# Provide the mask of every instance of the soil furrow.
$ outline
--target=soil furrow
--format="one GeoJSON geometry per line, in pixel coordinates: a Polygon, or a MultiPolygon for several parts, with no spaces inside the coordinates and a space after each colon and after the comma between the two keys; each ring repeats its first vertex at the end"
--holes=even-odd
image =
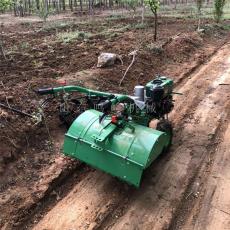
{"type": "MultiPolygon", "coordinates": [[[[189,226],[194,226],[194,220],[198,217],[194,216],[199,214],[199,209],[202,204],[203,194],[202,196],[202,191],[205,188],[202,188],[205,184],[209,176],[210,169],[217,154],[219,154],[218,146],[223,144],[221,142],[224,134],[228,127],[225,122],[228,121],[230,117],[229,108],[229,102],[225,109],[227,114],[222,120],[218,127],[214,137],[211,138],[212,143],[207,148],[207,154],[204,155],[200,165],[192,178],[185,191],[183,197],[176,210],[169,225],[168,229],[187,229],[189,222],[189,226]],[[195,214],[191,214],[192,209],[195,214]]],[[[211,198],[215,192],[217,186],[213,186],[209,191],[209,198],[211,201],[211,198]]],[[[202,228],[195,228],[198,229],[204,229],[205,225],[203,223],[202,228]]],[[[207,206],[206,208],[211,209],[207,206]]],[[[207,224],[204,220],[203,222],[207,224]]]]}
{"type": "MultiPolygon", "coordinates": [[[[215,119],[211,121],[213,122],[216,118],[216,123],[217,125],[215,128],[215,132],[214,133],[212,129],[215,127],[208,127],[210,128],[206,130],[200,130],[203,132],[207,134],[206,136],[207,138],[210,131],[212,131],[211,132],[212,137],[210,141],[211,143],[213,140],[213,134],[214,136],[216,132],[218,132],[220,124],[219,119],[221,120],[224,119],[224,116],[225,115],[220,115],[223,116],[222,118],[216,117],[215,117],[215,113],[219,114],[218,113],[219,110],[221,114],[221,112],[224,107],[222,107],[224,102],[224,97],[228,92],[229,91],[225,91],[222,95],[217,95],[216,97],[217,99],[222,97],[223,99],[222,103],[219,102],[218,106],[218,110],[213,109],[212,114],[214,115],[215,119]]],[[[188,175],[190,174],[190,180],[188,180],[188,187],[190,183],[190,181],[193,181],[193,175],[196,175],[198,169],[199,169],[199,165],[202,165],[202,160],[205,155],[204,154],[209,151],[210,151],[209,148],[214,148],[215,146],[208,147],[209,145],[208,143],[207,145],[207,149],[203,147],[203,153],[198,159],[194,159],[194,162],[190,161],[188,165],[190,165],[190,170],[192,171],[192,175],[187,169],[187,175],[186,177],[189,177],[188,175]]],[[[135,222],[130,224],[137,226],[134,223],[138,223],[138,227],[139,226],[143,227],[143,224],[139,224],[140,218],[139,216],[139,220],[137,220],[138,217],[135,215],[135,212],[133,208],[134,204],[130,204],[130,209],[132,210],[128,212],[131,215],[127,215],[120,220],[116,221],[112,221],[115,222],[119,224],[116,224],[111,228],[118,229],[123,229],[127,227],[128,228],[129,227],[128,222],[123,223],[123,226],[118,223],[121,223],[123,219],[128,220],[133,219],[137,221],[135,222]]],[[[154,224],[152,223],[147,223],[146,226],[150,226],[153,227],[153,226],[157,229],[164,227],[166,227],[163,225],[168,223],[164,220],[164,217],[168,209],[170,210],[170,206],[167,206],[168,200],[170,200],[170,199],[166,198],[168,199],[163,199],[163,203],[164,203],[166,208],[165,209],[166,212],[162,212],[165,213],[158,219],[161,219],[159,225],[153,225],[157,222],[155,218],[154,224]]],[[[205,113],[200,112],[206,107],[210,107],[210,100],[205,98],[198,107],[199,114],[200,113],[202,113],[202,116],[200,116],[203,120],[205,113]]],[[[187,141],[189,145],[189,149],[193,148],[196,149],[196,148],[198,149],[191,154],[195,155],[197,151],[197,154],[200,154],[202,151],[202,145],[206,143],[204,141],[210,142],[206,140],[205,139],[205,135],[204,138],[202,138],[200,146],[190,146],[190,142],[188,139],[187,141]]],[[[159,215],[156,210],[152,209],[152,211],[150,208],[151,212],[149,210],[149,215],[152,216],[156,217],[153,212],[154,210],[156,212],[158,217],[159,217],[159,215]]],[[[143,201],[137,201],[133,203],[138,203],[139,205],[144,202],[142,197],[138,197],[143,201]]],[[[195,113],[194,124],[198,123],[197,115],[195,113]]],[[[176,197],[173,193],[171,200],[171,203],[173,203],[173,198],[175,199],[176,197]]],[[[111,225],[111,223],[107,222],[107,223],[103,225],[103,227],[111,225]]],[[[177,150],[178,152],[179,148],[171,153],[177,155],[176,150],[177,150]]],[[[220,89],[213,95],[218,94],[219,94],[221,89],[220,89]]],[[[188,128],[190,129],[191,127],[185,125],[184,129],[188,128]]],[[[158,193],[161,186],[162,185],[157,186],[156,184],[156,187],[158,187],[158,193]]],[[[218,80],[213,83],[216,87],[216,83],[220,80],[218,80]]],[[[198,145],[199,145],[199,141],[195,142],[196,140],[193,141],[198,145]]],[[[209,117],[211,115],[210,113],[206,111],[209,117]]],[[[141,209],[137,205],[136,210],[141,209]]],[[[160,182],[161,184],[163,180],[163,178],[162,177],[160,182]]],[[[157,206],[160,210],[162,208],[158,206],[157,206]]],[[[144,220],[145,223],[148,222],[148,218],[145,222],[144,220]]],[[[185,141],[186,143],[186,141],[187,140],[183,141],[183,146],[185,141]]],[[[209,98],[212,96],[210,95],[207,97],[209,98]]],[[[194,130],[194,132],[197,132],[198,130],[194,130]]],[[[162,193],[164,194],[164,192],[162,189],[162,193]]],[[[171,209],[173,212],[173,207],[171,209]]],[[[194,129],[198,128],[194,127],[194,129]]],[[[172,159],[170,159],[171,163],[172,159]]],[[[154,201],[151,203],[155,203],[154,201]]],[[[159,201],[157,204],[159,205],[159,201]]],[[[204,124],[202,125],[207,125],[205,124],[204,124]]],[[[149,197],[150,201],[152,198],[150,199],[149,197]]],[[[181,166],[180,169],[182,168],[181,166]]],[[[189,186],[188,189],[189,191],[189,186]]]]}
{"type": "Polygon", "coordinates": [[[230,147],[229,140],[230,132],[229,117],[229,105],[228,108],[228,116],[223,123],[222,129],[220,131],[221,136],[213,152],[210,152],[206,158],[204,163],[198,175],[193,184],[197,186],[198,193],[197,196],[191,196],[181,207],[184,212],[183,217],[177,217],[173,222],[173,229],[187,229],[189,225],[196,229],[229,229],[229,225],[230,221],[228,210],[229,210],[230,201],[228,193],[229,189],[228,182],[230,177],[228,164],[229,160],[229,151],[230,147]]]}
{"type": "Polygon", "coordinates": [[[223,44],[222,44],[215,49],[208,55],[206,59],[201,60],[197,61],[193,64],[192,62],[191,67],[192,68],[189,68],[187,72],[184,73],[180,76],[178,78],[175,83],[175,86],[181,88],[181,86],[187,82],[190,78],[190,76],[195,75],[204,65],[208,64],[211,60],[219,51],[221,49],[230,42],[229,41],[228,39],[224,41],[223,44]]]}
{"type": "Polygon", "coordinates": [[[65,167],[62,171],[60,175],[49,183],[49,186],[40,200],[29,207],[27,212],[26,215],[18,217],[20,218],[19,224],[15,227],[15,229],[27,229],[32,227],[37,221],[40,218],[47,212],[57,203],[70,192],[72,188],[84,178],[91,169],[84,164],[80,162],[76,162],[78,163],[73,167],[69,168],[70,167],[65,167]]]}

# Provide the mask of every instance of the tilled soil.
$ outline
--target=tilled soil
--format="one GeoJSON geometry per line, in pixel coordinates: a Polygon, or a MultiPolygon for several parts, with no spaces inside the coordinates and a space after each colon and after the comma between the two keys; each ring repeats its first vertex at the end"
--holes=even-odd
{"type": "MultiPolygon", "coordinates": [[[[229,60],[230,46],[228,42],[228,33],[220,28],[207,29],[205,34],[194,33],[194,26],[190,20],[160,18],[159,43],[153,43],[152,38],[151,17],[146,22],[150,25],[143,29],[130,28],[112,38],[100,35],[101,31],[109,28],[116,29],[128,24],[135,25],[135,19],[106,20],[102,26],[101,21],[87,24],[71,24],[71,30],[87,30],[94,35],[88,40],[77,40],[67,44],[56,40],[55,30],[44,31],[42,25],[37,23],[28,28],[23,24],[18,25],[20,33],[14,26],[3,27],[4,43],[8,60],[1,62],[1,90],[0,99],[1,103],[8,103],[29,113],[36,112],[40,99],[33,90],[39,87],[59,85],[55,79],[64,79],[68,82],[116,92],[132,93],[133,86],[137,83],[145,83],[158,73],[169,75],[175,80],[177,91],[182,92],[184,96],[175,96],[175,108],[170,116],[175,128],[175,132],[172,149],[167,155],[156,160],[145,173],[141,187],[137,190],[110,176],[59,154],[65,128],[58,119],[57,110],[57,101],[53,101],[44,111],[47,121],[36,125],[31,120],[0,108],[1,141],[0,176],[1,183],[0,192],[0,203],[1,207],[0,226],[4,229],[172,229],[196,228],[201,229],[214,227],[229,228],[229,201],[225,181],[229,180],[227,162],[229,150],[228,146],[229,94],[228,86],[218,84],[229,83],[229,60]],[[123,54],[124,64],[104,69],[95,69],[98,54],[103,51],[123,54]],[[138,47],[139,51],[134,65],[126,77],[122,86],[118,88],[118,83],[131,60],[127,54],[138,47]],[[20,47],[22,41],[27,43],[20,47]],[[17,46],[12,50],[13,45],[17,46]]],[[[59,32],[70,30],[68,26],[61,28],[59,32]]]]}

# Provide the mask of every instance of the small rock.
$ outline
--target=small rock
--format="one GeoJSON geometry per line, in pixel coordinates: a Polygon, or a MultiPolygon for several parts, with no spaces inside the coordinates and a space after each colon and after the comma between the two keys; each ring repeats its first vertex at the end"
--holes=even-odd
{"type": "Polygon", "coordinates": [[[101,68],[114,65],[117,60],[118,60],[122,63],[123,63],[121,57],[119,55],[112,53],[101,53],[98,58],[98,60],[97,67],[100,68],[101,68]]]}

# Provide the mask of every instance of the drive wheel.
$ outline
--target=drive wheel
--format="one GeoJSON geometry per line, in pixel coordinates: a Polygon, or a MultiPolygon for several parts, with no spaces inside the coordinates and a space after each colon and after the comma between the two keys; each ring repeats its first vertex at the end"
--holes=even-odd
{"type": "Polygon", "coordinates": [[[168,152],[172,143],[173,132],[173,128],[171,123],[167,120],[162,120],[158,122],[156,128],[157,130],[167,133],[170,139],[169,140],[168,145],[164,147],[163,151],[164,153],[168,152]]]}

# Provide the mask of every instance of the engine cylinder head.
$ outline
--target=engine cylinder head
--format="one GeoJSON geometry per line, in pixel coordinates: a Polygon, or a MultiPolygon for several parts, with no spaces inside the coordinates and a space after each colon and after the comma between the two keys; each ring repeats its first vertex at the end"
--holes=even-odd
{"type": "Polygon", "coordinates": [[[144,101],[144,89],[145,87],[140,85],[136,85],[138,86],[135,86],[134,91],[134,96],[138,97],[137,98],[137,100],[142,101],[144,101]]]}

